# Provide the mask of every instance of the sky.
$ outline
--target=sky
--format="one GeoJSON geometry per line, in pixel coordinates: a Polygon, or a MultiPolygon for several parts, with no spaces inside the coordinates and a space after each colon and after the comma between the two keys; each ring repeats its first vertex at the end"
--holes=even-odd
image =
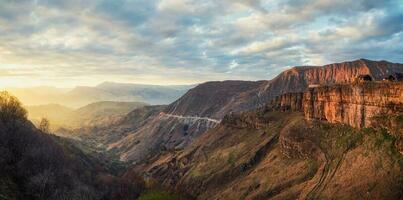
{"type": "Polygon", "coordinates": [[[403,63],[403,0],[287,0],[283,1],[265,0],[0,0],[0,87],[23,87],[45,85],[49,86],[68,87],[79,85],[94,85],[106,81],[152,84],[190,84],[214,80],[236,79],[241,80],[255,80],[270,79],[291,66],[310,65],[320,65],[363,58],[403,63]]]}

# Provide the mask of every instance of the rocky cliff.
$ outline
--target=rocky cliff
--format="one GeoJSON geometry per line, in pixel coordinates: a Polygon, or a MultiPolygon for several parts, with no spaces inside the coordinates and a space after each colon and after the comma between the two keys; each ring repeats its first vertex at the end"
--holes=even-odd
{"type": "Polygon", "coordinates": [[[311,120],[323,120],[332,123],[343,123],[358,128],[373,127],[374,123],[373,117],[387,115],[398,115],[403,113],[403,82],[387,82],[367,82],[355,84],[346,84],[326,85],[310,88],[307,91],[298,93],[286,93],[276,97],[268,103],[266,107],[270,109],[286,111],[303,111],[306,119],[311,120]]]}
{"type": "Polygon", "coordinates": [[[325,120],[332,123],[342,123],[350,125],[357,128],[372,127],[372,118],[381,115],[395,115],[403,112],[403,82],[368,82],[361,84],[352,84],[342,85],[324,86],[310,89],[304,93],[303,104],[303,110],[307,119],[316,119],[325,120]]]}
{"type": "Polygon", "coordinates": [[[362,75],[370,75],[375,81],[379,81],[391,74],[402,73],[403,71],[403,64],[387,62],[388,61],[373,61],[364,59],[347,62],[337,63],[321,66],[307,66],[295,67],[285,71],[280,74],[270,82],[266,89],[269,100],[284,93],[304,92],[310,85],[320,85],[341,84],[352,83],[357,76],[362,75]]]}

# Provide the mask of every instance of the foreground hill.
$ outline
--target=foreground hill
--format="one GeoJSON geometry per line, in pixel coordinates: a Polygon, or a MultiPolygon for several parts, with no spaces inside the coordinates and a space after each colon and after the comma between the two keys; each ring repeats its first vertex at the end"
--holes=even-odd
{"type": "MultiPolygon", "coordinates": [[[[316,121],[308,123],[301,112],[282,112],[263,109],[261,110],[228,117],[219,125],[206,133],[182,151],[176,152],[167,152],[149,161],[153,164],[145,164],[136,167],[132,170],[145,173],[156,182],[185,194],[192,199],[332,199],[400,199],[403,194],[403,156],[398,152],[393,144],[395,139],[384,130],[368,129],[360,130],[354,129],[346,125],[325,123],[316,121]]],[[[400,121],[400,130],[403,130],[403,123],[400,121]]]]}
{"type": "Polygon", "coordinates": [[[401,199],[403,195],[403,153],[402,149],[403,133],[403,82],[387,81],[363,82],[315,86],[304,92],[293,92],[280,95],[259,109],[226,115],[218,125],[208,131],[182,150],[164,151],[143,163],[133,166],[132,171],[146,174],[152,181],[187,195],[191,199],[386,199],[401,199]]]}
{"type": "Polygon", "coordinates": [[[191,85],[181,85],[163,86],[153,85],[131,84],[121,83],[105,82],[94,87],[87,87],[81,86],[71,89],[63,89],[47,87],[21,88],[12,88],[6,89],[15,95],[26,105],[60,104],[61,105],[74,108],[78,108],[95,102],[106,101],[111,101],[130,102],[134,101],[145,102],[149,104],[168,104],[174,101],[182,95],[189,89],[195,86],[191,85]]]}
{"type": "Polygon", "coordinates": [[[1,92],[0,98],[0,199],[49,200],[82,199],[90,200],[113,199],[135,199],[143,189],[143,183],[137,177],[131,177],[129,181],[114,176],[109,173],[101,162],[93,157],[85,154],[72,143],[64,139],[44,133],[36,128],[26,119],[26,112],[21,106],[16,98],[11,96],[5,92],[1,92]]]}
{"type": "Polygon", "coordinates": [[[165,108],[160,107],[158,115],[153,109],[153,113],[140,127],[136,124],[116,123],[101,130],[102,136],[93,133],[98,132],[98,128],[88,129],[80,133],[90,137],[94,135],[94,139],[101,138],[109,138],[104,140],[98,140],[109,150],[117,154],[124,161],[129,161],[138,163],[168,150],[183,149],[208,130],[218,125],[224,116],[230,113],[237,113],[255,109],[265,105],[277,96],[289,92],[302,92],[312,85],[351,83],[360,75],[369,75],[375,80],[380,80],[389,75],[394,75],[403,72],[403,65],[384,61],[373,61],[361,59],[349,62],[338,63],[322,66],[306,66],[293,68],[282,73],[272,80],[268,81],[227,81],[203,83],[190,90],[176,101],[165,108]],[[114,135],[111,141],[109,135],[114,135]]]}

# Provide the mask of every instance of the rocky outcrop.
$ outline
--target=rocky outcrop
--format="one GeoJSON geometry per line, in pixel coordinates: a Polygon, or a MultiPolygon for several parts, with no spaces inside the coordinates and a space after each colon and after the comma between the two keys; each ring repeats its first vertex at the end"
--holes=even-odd
{"type": "Polygon", "coordinates": [[[276,97],[272,100],[270,102],[267,106],[267,108],[272,109],[286,111],[302,111],[303,107],[303,93],[287,93],[276,97]]]}
{"type": "Polygon", "coordinates": [[[358,75],[368,75],[372,77],[374,81],[379,81],[390,75],[403,73],[403,64],[387,62],[388,61],[373,61],[365,59],[356,60],[356,61],[337,63],[321,66],[307,66],[295,67],[285,71],[272,80],[265,90],[268,97],[266,98],[271,99],[282,94],[287,93],[303,92],[311,85],[321,85],[344,84],[352,83],[358,75]]]}
{"type": "Polygon", "coordinates": [[[372,127],[372,118],[381,115],[395,115],[403,112],[403,82],[369,82],[361,84],[353,84],[326,86],[311,88],[306,92],[304,93],[303,104],[303,108],[306,118],[310,120],[313,119],[325,120],[332,123],[342,123],[350,125],[357,128],[372,127]]]}
{"type": "Polygon", "coordinates": [[[373,117],[386,115],[391,116],[398,115],[403,113],[403,82],[393,82],[384,81],[380,82],[366,82],[354,84],[345,84],[327,85],[310,88],[306,91],[302,93],[286,93],[275,98],[266,105],[266,109],[286,111],[300,111],[304,112],[305,118],[309,120],[323,120],[332,123],[343,123],[357,128],[374,127],[375,125],[373,117]]]}

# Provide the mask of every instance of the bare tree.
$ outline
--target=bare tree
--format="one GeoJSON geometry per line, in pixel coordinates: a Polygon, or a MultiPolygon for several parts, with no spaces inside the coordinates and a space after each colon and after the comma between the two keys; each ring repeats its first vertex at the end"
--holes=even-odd
{"type": "Polygon", "coordinates": [[[39,127],[38,127],[40,131],[43,131],[41,132],[45,133],[49,134],[50,132],[50,123],[48,119],[44,118],[42,118],[39,124],[39,127]]]}

